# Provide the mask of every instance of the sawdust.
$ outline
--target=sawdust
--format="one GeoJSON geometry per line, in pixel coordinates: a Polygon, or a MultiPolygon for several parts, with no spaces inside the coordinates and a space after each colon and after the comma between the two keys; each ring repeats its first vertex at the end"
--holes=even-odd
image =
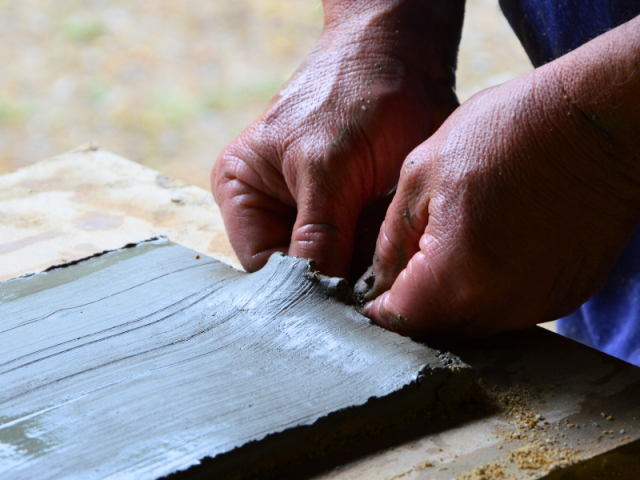
{"type": "Polygon", "coordinates": [[[397,480],[405,477],[415,472],[419,472],[428,468],[434,467],[434,463],[427,461],[410,469],[402,472],[391,477],[385,477],[385,480],[397,480]]]}
{"type": "Polygon", "coordinates": [[[514,464],[519,470],[538,470],[547,472],[574,464],[579,460],[576,449],[560,446],[561,440],[567,438],[563,430],[577,427],[566,420],[564,424],[559,423],[553,428],[545,418],[534,409],[530,407],[533,399],[528,389],[521,389],[517,392],[511,391],[496,395],[495,399],[502,410],[509,426],[505,432],[501,434],[501,439],[506,442],[522,442],[523,446],[510,452],[507,456],[507,461],[514,464]]]}
{"type": "Polygon", "coordinates": [[[526,445],[515,451],[509,454],[510,460],[514,462],[520,470],[526,470],[555,469],[573,464],[577,461],[575,452],[569,448],[557,448],[539,440],[526,445]]]}
{"type": "Polygon", "coordinates": [[[499,393],[495,387],[491,398],[494,406],[498,408],[505,423],[505,428],[497,435],[500,441],[500,449],[504,448],[504,454],[501,459],[474,469],[460,476],[457,480],[507,480],[515,478],[511,472],[518,470],[525,475],[545,473],[577,463],[580,459],[577,450],[567,446],[562,446],[566,437],[565,431],[580,427],[567,421],[551,424],[531,406],[534,399],[527,389],[520,389],[499,393]]]}
{"type": "Polygon", "coordinates": [[[458,480],[509,480],[514,478],[513,476],[507,473],[499,463],[493,462],[476,468],[469,472],[458,477],[458,480]]]}

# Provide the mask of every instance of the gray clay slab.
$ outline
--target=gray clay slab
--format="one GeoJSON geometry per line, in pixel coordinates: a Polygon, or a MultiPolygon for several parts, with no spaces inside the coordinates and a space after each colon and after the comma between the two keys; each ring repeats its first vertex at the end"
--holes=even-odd
{"type": "Polygon", "coordinates": [[[275,254],[263,270],[250,275],[163,239],[95,257],[66,267],[0,284],[0,478],[25,479],[157,478],[197,465],[204,459],[224,458],[229,451],[241,452],[241,461],[228,465],[209,463],[209,472],[224,471],[236,474],[276,465],[379,428],[406,421],[408,414],[437,408],[438,388],[461,389],[455,397],[463,400],[470,369],[456,359],[446,358],[425,346],[376,327],[337,298],[344,294],[341,282],[316,274],[309,262],[275,254]]]}

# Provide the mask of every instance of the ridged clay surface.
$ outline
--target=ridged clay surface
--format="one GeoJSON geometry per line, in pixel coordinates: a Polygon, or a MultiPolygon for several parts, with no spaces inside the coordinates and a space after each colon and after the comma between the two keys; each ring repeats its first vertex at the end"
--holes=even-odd
{"type": "Polygon", "coordinates": [[[353,419],[360,431],[379,416],[381,425],[405,414],[412,404],[434,400],[438,388],[469,368],[422,345],[376,327],[339,299],[347,293],[342,282],[315,273],[311,262],[275,254],[263,270],[250,275],[162,239],[97,256],[75,264],[0,284],[0,477],[13,479],[112,478],[155,478],[195,466],[204,458],[213,458],[250,445],[257,463],[264,460],[271,467],[305,453],[301,445],[353,434],[346,426],[353,419]]]}

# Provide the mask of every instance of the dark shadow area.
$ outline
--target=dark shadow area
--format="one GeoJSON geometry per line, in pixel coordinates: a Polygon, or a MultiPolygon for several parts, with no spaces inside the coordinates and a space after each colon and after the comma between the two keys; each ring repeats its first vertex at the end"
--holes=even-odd
{"type": "MultiPolygon", "coordinates": [[[[479,376],[505,387],[527,375],[527,371],[539,370],[544,362],[545,367],[553,366],[553,373],[564,372],[569,375],[574,374],[575,364],[579,363],[580,367],[578,371],[587,373],[590,365],[596,366],[603,363],[611,365],[613,369],[609,376],[614,376],[630,369],[640,371],[638,367],[561,335],[537,326],[522,330],[502,333],[481,339],[460,341],[437,337],[414,339],[432,348],[451,353],[473,368],[479,376]]],[[[607,382],[607,378],[599,379],[600,383],[607,382]]]]}
{"type": "Polygon", "coordinates": [[[459,378],[455,382],[449,381],[435,391],[424,385],[413,384],[387,397],[370,399],[366,405],[333,413],[319,420],[313,425],[291,429],[248,444],[240,448],[213,458],[204,458],[199,465],[174,473],[164,478],[168,480],[217,479],[231,480],[240,479],[263,480],[280,479],[303,480],[395,446],[405,444],[490,415],[495,411],[488,399],[474,382],[461,382],[459,378]],[[459,389],[458,384],[471,386],[459,389]]]}
{"type": "Polygon", "coordinates": [[[345,465],[387,449],[420,440],[426,436],[435,435],[450,429],[463,426],[472,421],[481,419],[495,412],[488,403],[479,403],[472,405],[463,405],[455,419],[418,422],[402,431],[388,432],[375,438],[368,439],[356,444],[348,446],[344,449],[327,454],[319,458],[309,458],[281,469],[276,472],[250,477],[251,480],[271,480],[277,478],[286,478],[292,480],[304,480],[345,465]]]}
{"type": "Polygon", "coordinates": [[[601,480],[605,479],[610,480],[631,480],[640,478],[640,440],[624,446],[623,446],[563,469],[554,471],[543,477],[546,480],[601,480]]]}
{"type": "MultiPolygon", "coordinates": [[[[497,413],[501,408],[493,393],[512,391],[530,396],[531,405],[546,403],[547,392],[552,391],[566,398],[573,398],[582,411],[571,415],[571,421],[587,424],[602,411],[614,409],[620,421],[636,424],[634,402],[638,397],[638,382],[633,382],[624,391],[613,394],[590,395],[591,386],[608,382],[614,377],[633,377],[636,367],[541,328],[535,327],[526,330],[504,333],[475,341],[458,341],[434,337],[418,340],[431,348],[441,351],[443,356],[455,355],[474,369],[433,371],[431,376],[387,397],[370,399],[366,405],[333,413],[310,425],[272,435],[215,458],[205,458],[200,465],[165,477],[172,480],[213,478],[227,480],[244,479],[263,480],[280,479],[303,480],[340,468],[383,451],[477,421],[497,413]],[[602,364],[607,366],[605,375],[594,373],[602,364]],[[449,375],[439,379],[436,375],[449,375]]],[[[589,480],[599,478],[636,478],[640,461],[640,442],[636,442],[552,473],[547,478],[554,480],[589,480]]]]}

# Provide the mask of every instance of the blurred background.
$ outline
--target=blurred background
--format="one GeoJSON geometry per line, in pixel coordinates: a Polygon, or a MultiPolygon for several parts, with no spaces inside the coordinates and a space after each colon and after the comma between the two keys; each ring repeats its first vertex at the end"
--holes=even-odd
{"type": "MultiPolygon", "coordinates": [[[[0,0],[0,175],[93,141],[107,150],[208,190],[208,172],[220,149],[258,115],[272,95],[310,51],[322,28],[322,5],[318,0],[0,0]]],[[[482,89],[514,78],[532,69],[529,61],[494,0],[467,0],[467,10],[459,61],[458,92],[461,102],[482,89]]]]}

